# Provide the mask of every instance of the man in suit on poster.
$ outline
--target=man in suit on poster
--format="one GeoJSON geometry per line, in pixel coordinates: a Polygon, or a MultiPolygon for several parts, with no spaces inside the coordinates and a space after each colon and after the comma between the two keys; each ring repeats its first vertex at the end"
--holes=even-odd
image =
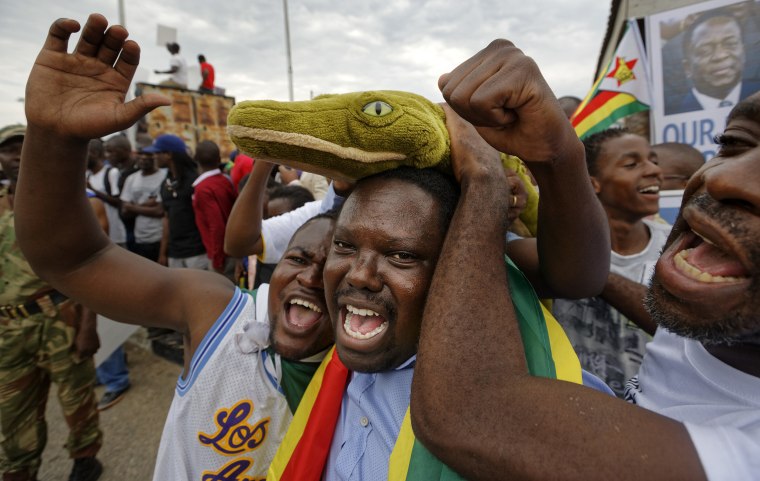
{"type": "Polygon", "coordinates": [[[690,88],[680,95],[666,95],[665,115],[734,106],[740,100],[760,89],[760,81],[743,77],[746,61],[746,55],[742,24],[730,11],[720,9],[703,12],[688,26],[683,35],[683,66],[686,76],[690,82],[690,88]]]}

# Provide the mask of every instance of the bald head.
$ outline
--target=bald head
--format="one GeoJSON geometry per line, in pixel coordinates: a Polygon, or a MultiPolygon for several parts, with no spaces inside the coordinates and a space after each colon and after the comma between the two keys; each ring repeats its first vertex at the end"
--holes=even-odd
{"type": "Polygon", "coordinates": [[[558,99],[559,103],[561,107],[565,113],[569,120],[582,102],[580,98],[572,96],[563,96],[558,99]]]}
{"type": "Polygon", "coordinates": [[[195,159],[196,161],[204,171],[210,170],[216,168],[218,168],[221,162],[220,151],[217,145],[212,141],[206,140],[201,142],[196,146],[195,159]]]}
{"type": "Polygon", "coordinates": [[[660,188],[663,190],[677,190],[684,189],[688,181],[691,177],[704,163],[704,158],[699,150],[687,144],[675,143],[663,143],[652,147],[657,154],[660,167],[663,173],[663,183],[660,188]]]}

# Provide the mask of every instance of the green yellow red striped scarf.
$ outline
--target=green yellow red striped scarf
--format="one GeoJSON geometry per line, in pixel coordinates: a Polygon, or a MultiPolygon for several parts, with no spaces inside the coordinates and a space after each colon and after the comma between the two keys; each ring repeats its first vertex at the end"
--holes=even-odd
{"type": "MultiPolygon", "coordinates": [[[[320,481],[326,462],[340,410],[342,397],[349,378],[349,371],[340,361],[334,347],[324,359],[306,391],[285,437],[269,469],[267,481],[320,481]]],[[[530,373],[536,376],[559,379],[582,384],[580,364],[564,332],[554,317],[542,306],[527,279],[507,257],[511,298],[517,315],[530,373]]],[[[446,481],[461,480],[462,478],[436,458],[414,437],[408,409],[389,462],[389,480],[396,481],[429,480],[446,481]]]]}

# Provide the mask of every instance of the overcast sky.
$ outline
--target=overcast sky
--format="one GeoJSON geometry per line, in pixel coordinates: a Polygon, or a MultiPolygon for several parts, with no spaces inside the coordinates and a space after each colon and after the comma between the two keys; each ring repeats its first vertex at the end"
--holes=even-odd
{"type": "MultiPolygon", "coordinates": [[[[584,96],[591,85],[608,18],[610,1],[596,0],[288,0],[295,100],[302,100],[318,94],[382,89],[407,90],[440,102],[441,98],[436,85],[438,76],[452,69],[496,38],[507,38],[535,59],[556,94],[584,96]]],[[[153,69],[168,69],[169,55],[164,46],[157,46],[157,25],[177,28],[177,39],[190,71],[190,87],[196,87],[200,80],[196,55],[203,53],[216,70],[217,83],[238,101],[253,99],[288,100],[288,86],[283,5],[282,0],[124,0],[126,27],[142,48],[141,64],[135,79],[157,83],[167,77],[153,74],[153,69]]],[[[118,0],[0,0],[0,63],[6,70],[0,77],[0,126],[25,121],[22,102],[27,75],[52,21],[60,17],[71,17],[83,23],[90,11],[102,13],[113,23],[118,23],[118,0]]],[[[77,36],[69,44],[75,45],[77,36]]]]}

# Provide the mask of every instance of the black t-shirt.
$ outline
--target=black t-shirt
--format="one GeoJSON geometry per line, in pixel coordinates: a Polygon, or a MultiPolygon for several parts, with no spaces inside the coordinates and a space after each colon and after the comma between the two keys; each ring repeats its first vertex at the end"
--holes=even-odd
{"type": "Polygon", "coordinates": [[[205,249],[195,221],[195,217],[192,205],[193,182],[198,175],[189,175],[179,179],[173,179],[170,174],[163,183],[161,189],[162,204],[169,220],[169,238],[167,256],[175,258],[185,258],[205,254],[205,249]]]}

